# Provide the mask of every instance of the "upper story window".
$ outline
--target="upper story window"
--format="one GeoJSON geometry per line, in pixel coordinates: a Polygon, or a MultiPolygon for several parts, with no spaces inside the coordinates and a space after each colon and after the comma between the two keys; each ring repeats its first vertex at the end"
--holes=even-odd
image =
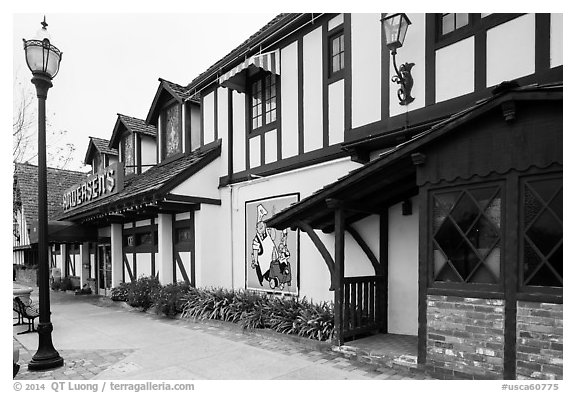
{"type": "Polygon", "coordinates": [[[124,164],[125,170],[125,175],[133,174],[136,173],[134,154],[134,134],[129,133],[122,138],[121,144],[122,160],[124,164]]]}
{"type": "Polygon", "coordinates": [[[497,13],[493,14],[487,13],[442,13],[432,15],[431,23],[435,23],[436,39],[437,45],[442,46],[450,44],[469,37],[481,31],[485,31],[522,15],[519,13],[497,13]]]}
{"type": "Polygon", "coordinates": [[[335,76],[340,72],[344,70],[344,55],[345,51],[344,34],[343,29],[337,33],[331,36],[329,41],[330,43],[330,76],[335,76]]]}
{"type": "Polygon", "coordinates": [[[181,105],[175,104],[163,111],[161,122],[161,142],[162,150],[161,155],[162,159],[169,157],[182,152],[183,150],[181,119],[181,105]]]}
{"type": "Polygon", "coordinates": [[[264,129],[276,122],[277,114],[277,82],[276,74],[268,73],[263,73],[263,75],[252,81],[250,86],[251,100],[250,111],[252,130],[264,129]]]}
{"type": "Polygon", "coordinates": [[[441,36],[452,32],[469,24],[470,22],[470,17],[468,13],[444,13],[440,15],[441,21],[440,25],[441,29],[441,36]]]}

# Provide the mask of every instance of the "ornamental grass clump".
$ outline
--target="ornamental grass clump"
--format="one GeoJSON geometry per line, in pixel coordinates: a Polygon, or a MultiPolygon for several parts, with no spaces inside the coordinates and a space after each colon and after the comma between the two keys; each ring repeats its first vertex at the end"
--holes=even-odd
{"type": "Polygon", "coordinates": [[[214,289],[201,289],[191,288],[189,293],[185,296],[186,301],[183,307],[182,318],[188,318],[218,320],[239,323],[244,329],[269,329],[286,334],[291,334],[322,341],[327,341],[332,339],[334,333],[333,312],[332,304],[326,302],[315,304],[307,300],[290,297],[284,298],[246,291],[235,291],[218,288],[214,289]]]}

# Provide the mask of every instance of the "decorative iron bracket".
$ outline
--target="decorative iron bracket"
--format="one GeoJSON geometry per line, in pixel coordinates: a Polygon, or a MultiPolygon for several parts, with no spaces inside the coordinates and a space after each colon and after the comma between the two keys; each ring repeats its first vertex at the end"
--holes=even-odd
{"type": "Polygon", "coordinates": [[[397,94],[400,104],[404,106],[409,104],[414,101],[414,97],[411,96],[411,92],[413,85],[413,78],[411,74],[411,70],[415,63],[404,63],[398,69],[396,62],[396,52],[395,50],[391,52],[393,60],[393,63],[396,74],[390,80],[400,85],[397,94]]]}

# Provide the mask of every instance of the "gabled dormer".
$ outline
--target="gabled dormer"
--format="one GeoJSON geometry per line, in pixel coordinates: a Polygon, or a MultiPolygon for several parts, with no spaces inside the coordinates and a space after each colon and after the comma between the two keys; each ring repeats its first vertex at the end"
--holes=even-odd
{"type": "Polygon", "coordinates": [[[110,140],[109,147],[117,149],[119,153],[119,161],[123,163],[125,168],[125,175],[140,174],[156,164],[156,141],[157,131],[155,126],[146,123],[144,120],[120,114],[119,114],[110,140]]]}
{"type": "Polygon", "coordinates": [[[92,166],[92,174],[97,173],[113,163],[118,162],[118,149],[109,147],[109,141],[105,139],[94,137],[90,137],[90,139],[85,158],[84,164],[92,166]]]}
{"type": "Polygon", "coordinates": [[[194,98],[192,92],[186,88],[175,83],[159,78],[160,83],[146,119],[147,124],[158,127],[157,148],[157,158],[159,163],[170,160],[192,151],[201,146],[200,118],[200,102],[194,98]]]}

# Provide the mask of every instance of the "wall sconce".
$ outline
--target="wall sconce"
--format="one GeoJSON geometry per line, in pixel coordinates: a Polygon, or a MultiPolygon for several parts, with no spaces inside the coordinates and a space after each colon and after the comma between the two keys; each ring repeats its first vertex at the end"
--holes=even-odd
{"type": "Polygon", "coordinates": [[[414,98],[410,95],[413,84],[413,79],[411,74],[411,70],[415,63],[404,63],[398,69],[396,62],[396,57],[397,49],[403,46],[404,41],[408,27],[411,23],[405,13],[397,13],[386,17],[382,20],[384,24],[386,44],[392,55],[393,59],[393,63],[396,75],[391,78],[392,81],[400,85],[397,95],[400,101],[400,105],[407,105],[414,101],[414,98]]]}

